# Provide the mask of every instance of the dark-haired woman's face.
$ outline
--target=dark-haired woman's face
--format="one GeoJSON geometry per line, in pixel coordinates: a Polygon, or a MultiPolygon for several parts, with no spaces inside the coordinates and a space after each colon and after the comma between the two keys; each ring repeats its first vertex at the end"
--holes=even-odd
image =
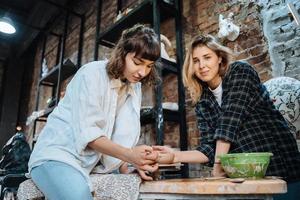
{"type": "Polygon", "coordinates": [[[152,61],[145,59],[137,57],[134,56],[137,54],[133,53],[128,53],[125,58],[125,68],[123,74],[123,78],[127,79],[130,83],[135,83],[140,81],[150,73],[152,68],[154,67],[154,61],[152,61]]]}
{"type": "Polygon", "coordinates": [[[193,64],[193,68],[196,76],[202,81],[207,83],[210,88],[213,89],[217,87],[220,83],[221,82],[221,78],[219,74],[219,68],[222,58],[217,55],[214,51],[207,47],[207,46],[204,45],[202,46],[195,47],[192,53],[193,64]]]}

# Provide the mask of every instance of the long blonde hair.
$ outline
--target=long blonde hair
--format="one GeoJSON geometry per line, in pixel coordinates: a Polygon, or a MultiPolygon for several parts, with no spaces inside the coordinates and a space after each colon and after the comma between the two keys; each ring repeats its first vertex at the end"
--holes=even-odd
{"type": "Polygon", "coordinates": [[[222,45],[218,43],[216,39],[213,36],[209,35],[200,35],[195,37],[189,45],[188,48],[183,66],[183,83],[190,93],[192,100],[193,104],[197,103],[197,102],[201,97],[203,90],[203,83],[195,74],[195,72],[193,66],[193,60],[192,55],[193,51],[196,47],[205,46],[206,46],[217,54],[217,56],[221,57],[222,59],[220,65],[219,71],[219,75],[223,78],[228,70],[230,64],[234,58],[233,52],[229,48],[222,45]]]}

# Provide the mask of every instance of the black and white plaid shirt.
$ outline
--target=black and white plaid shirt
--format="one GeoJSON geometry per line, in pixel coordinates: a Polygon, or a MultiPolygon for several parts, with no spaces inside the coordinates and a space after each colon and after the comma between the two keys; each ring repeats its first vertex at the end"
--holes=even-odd
{"type": "Polygon", "coordinates": [[[230,69],[224,78],[222,83],[223,91],[221,108],[218,104],[211,91],[205,85],[201,98],[197,104],[195,109],[197,117],[199,130],[201,134],[200,145],[197,149],[206,155],[209,159],[209,164],[212,165],[214,160],[216,141],[220,139],[231,142],[230,153],[253,152],[271,152],[275,155],[271,156],[271,161],[267,171],[267,175],[273,175],[285,177],[288,180],[300,180],[300,154],[297,147],[296,141],[289,129],[286,122],[278,110],[276,110],[265,87],[261,83],[259,77],[254,69],[249,64],[242,62],[235,62],[230,67],[230,69]]]}

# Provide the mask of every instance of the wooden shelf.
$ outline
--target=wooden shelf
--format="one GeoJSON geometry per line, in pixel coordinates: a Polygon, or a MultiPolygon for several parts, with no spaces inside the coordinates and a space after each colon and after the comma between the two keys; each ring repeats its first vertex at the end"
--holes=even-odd
{"type": "MultiPolygon", "coordinates": [[[[44,85],[56,85],[58,80],[58,74],[60,66],[60,64],[51,69],[47,75],[41,78],[39,84],[44,85]]],[[[73,62],[69,59],[66,59],[61,67],[61,79],[62,81],[68,78],[76,73],[77,69],[77,68],[73,62]]]]}
{"type": "MultiPolygon", "coordinates": [[[[153,1],[151,0],[144,0],[141,4],[134,8],[125,16],[124,16],[119,20],[100,34],[97,43],[102,45],[110,47],[113,47],[114,45],[121,35],[122,31],[127,28],[131,27],[136,24],[138,23],[149,24],[153,25],[153,1]]],[[[170,18],[175,16],[175,6],[162,0],[159,3],[161,10],[161,21],[163,21],[170,18]]]]}

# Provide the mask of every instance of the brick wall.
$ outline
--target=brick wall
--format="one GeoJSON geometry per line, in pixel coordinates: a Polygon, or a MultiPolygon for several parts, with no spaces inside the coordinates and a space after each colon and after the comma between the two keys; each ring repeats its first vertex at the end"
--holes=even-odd
{"type": "MultiPolygon", "coordinates": [[[[272,77],[272,70],[268,43],[267,38],[272,41],[276,39],[276,34],[272,33],[274,37],[265,37],[262,24],[264,21],[261,13],[263,8],[268,8],[268,4],[258,3],[254,3],[251,1],[231,1],[209,0],[205,1],[197,0],[183,0],[183,21],[184,47],[193,36],[202,33],[206,33],[216,35],[218,31],[218,18],[220,13],[226,16],[233,11],[235,24],[240,25],[240,35],[236,41],[232,42],[225,40],[223,42],[235,51],[239,59],[244,59],[254,66],[258,72],[262,81],[267,80],[272,77]]],[[[95,41],[96,7],[95,0],[87,0],[85,1],[75,1],[77,2],[73,9],[81,13],[85,13],[86,18],[83,49],[82,64],[86,63],[93,60],[94,45],[95,41]]],[[[189,148],[192,149],[198,145],[200,134],[197,128],[194,111],[189,94],[186,94],[186,108],[189,148]]],[[[78,21],[73,16],[70,20],[69,35],[66,46],[67,47],[66,56],[76,62],[78,38],[78,21]]],[[[115,18],[117,14],[116,5],[116,1],[103,1],[101,23],[101,31],[109,26],[115,18]]],[[[164,95],[163,100],[166,101],[176,102],[178,97],[177,94],[177,81],[176,76],[170,75],[164,79],[163,91],[164,95]]],[[[179,140],[179,125],[172,123],[166,123],[165,128],[165,144],[178,148],[179,140]]],[[[168,50],[171,56],[175,58],[175,38],[174,21],[170,20],[163,23],[160,31],[171,40],[173,47],[168,50]]],[[[32,100],[29,106],[29,115],[34,109],[37,84],[42,42],[39,47],[39,52],[36,56],[36,65],[33,76],[36,77],[32,83],[31,96],[32,100]]],[[[155,144],[155,135],[154,126],[150,124],[142,127],[141,143],[155,144]]],[[[46,57],[49,67],[53,66],[55,62],[56,48],[57,42],[54,38],[50,38],[47,47],[46,57]]],[[[191,165],[190,170],[192,176],[196,176],[207,175],[207,169],[199,165],[191,165]]],[[[143,88],[145,94],[143,97],[143,105],[153,104],[152,88],[143,88]]],[[[41,108],[45,105],[45,101],[49,97],[51,90],[42,88],[41,93],[41,108]]],[[[99,59],[108,58],[111,50],[100,45],[99,54],[99,59]]],[[[58,19],[54,28],[58,31],[62,31],[62,18],[58,19]]],[[[294,38],[289,37],[290,44],[299,37],[299,29],[297,29],[294,38]]],[[[126,5],[134,5],[135,0],[126,1],[126,5]]],[[[291,31],[286,26],[282,25],[284,30],[291,31]]],[[[29,126],[27,132],[31,133],[32,126],[29,126]]],[[[273,45],[280,51],[280,46],[273,45]]],[[[299,48],[292,51],[299,53],[299,48]]],[[[285,58],[281,58],[282,62],[286,62],[285,58]]],[[[299,66],[296,71],[299,76],[299,66]]],[[[276,8],[280,7],[279,3],[276,8]]]]}

